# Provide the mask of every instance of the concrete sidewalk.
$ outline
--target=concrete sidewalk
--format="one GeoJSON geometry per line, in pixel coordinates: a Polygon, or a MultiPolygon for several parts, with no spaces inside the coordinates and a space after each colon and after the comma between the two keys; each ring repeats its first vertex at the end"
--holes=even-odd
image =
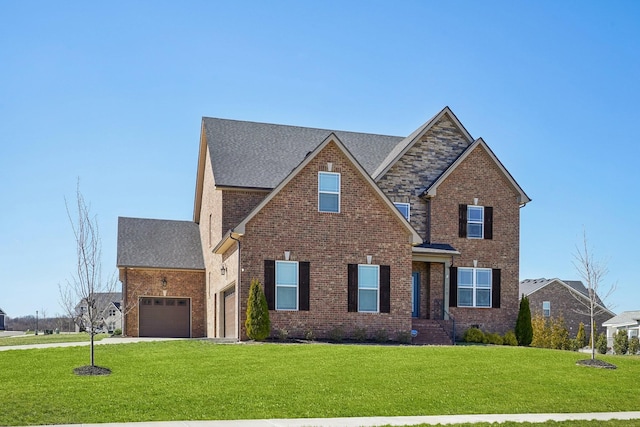
{"type": "Polygon", "coordinates": [[[640,411],[634,412],[583,413],[531,414],[489,414],[467,415],[419,416],[374,417],[332,418],[273,419],[251,420],[201,421],[180,421],[90,424],[61,425],[48,427],[184,427],[363,427],[388,425],[397,426],[408,426],[420,424],[436,425],[440,424],[445,425],[452,424],[485,422],[490,423],[501,423],[509,421],[518,422],[543,423],[547,421],[586,420],[597,420],[602,421],[615,419],[622,420],[640,419],[640,411]]]}
{"type": "MultiPolygon", "coordinates": [[[[0,351],[33,349],[44,348],[66,347],[83,346],[89,346],[91,341],[83,341],[81,342],[67,342],[59,343],[37,344],[31,344],[7,346],[0,346],[0,351]]],[[[116,338],[108,337],[110,338],[105,338],[99,341],[95,341],[94,345],[124,344],[142,342],[160,341],[181,340],[184,338],[150,338],[124,337],[116,338]]]]}

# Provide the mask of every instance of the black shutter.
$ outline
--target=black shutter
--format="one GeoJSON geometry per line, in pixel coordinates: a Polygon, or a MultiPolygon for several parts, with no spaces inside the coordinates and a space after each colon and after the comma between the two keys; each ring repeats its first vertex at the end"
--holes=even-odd
{"type": "Polygon", "coordinates": [[[275,308],[275,260],[264,260],[264,282],[265,296],[267,301],[268,309],[273,311],[275,308]]]}
{"type": "Polygon", "coordinates": [[[449,302],[449,307],[457,307],[457,267],[450,267],[450,279],[449,302]]]}
{"type": "Polygon", "coordinates": [[[390,313],[390,266],[386,265],[382,265],[379,267],[380,275],[379,279],[380,281],[380,313],[390,313]]]}
{"type": "Polygon", "coordinates": [[[348,312],[357,312],[358,292],[358,264],[348,264],[348,312]]]}
{"type": "Polygon", "coordinates": [[[459,204],[459,237],[464,238],[468,237],[467,236],[467,205],[463,204],[459,204]]]}
{"type": "Polygon", "coordinates": [[[299,262],[298,278],[299,284],[299,304],[298,306],[300,311],[309,311],[310,291],[310,262],[299,262]]]}
{"type": "Polygon", "coordinates": [[[491,207],[484,207],[484,238],[487,239],[492,239],[493,237],[493,208],[491,207]]]}
{"type": "Polygon", "coordinates": [[[492,308],[500,308],[501,298],[501,269],[492,269],[492,308]]]}

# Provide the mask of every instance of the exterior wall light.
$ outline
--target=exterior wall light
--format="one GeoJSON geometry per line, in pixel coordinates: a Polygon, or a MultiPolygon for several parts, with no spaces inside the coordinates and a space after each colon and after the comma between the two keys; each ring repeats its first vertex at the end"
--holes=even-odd
{"type": "Polygon", "coordinates": [[[222,264],[221,268],[220,272],[221,270],[221,275],[226,275],[227,269],[225,265],[226,264],[222,264]]]}

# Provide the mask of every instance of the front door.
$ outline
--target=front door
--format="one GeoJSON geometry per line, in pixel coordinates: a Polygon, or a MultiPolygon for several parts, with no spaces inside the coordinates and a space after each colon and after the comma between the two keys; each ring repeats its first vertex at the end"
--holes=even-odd
{"type": "Polygon", "coordinates": [[[420,277],[419,272],[412,272],[412,291],[411,295],[412,303],[412,318],[419,318],[420,294],[420,277]]]}

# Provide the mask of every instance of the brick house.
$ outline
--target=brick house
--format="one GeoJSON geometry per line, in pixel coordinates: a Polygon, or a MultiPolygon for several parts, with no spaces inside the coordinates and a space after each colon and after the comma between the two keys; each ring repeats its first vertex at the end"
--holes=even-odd
{"type": "Polygon", "coordinates": [[[348,337],[364,330],[370,337],[383,330],[392,338],[415,329],[421,342],[452,342],[454,318],[458,337],[471,324],[496,333],[513,329],[518,309],[519,237],[519,209],[531,201],[483,140],[473,138],[447,106],[406,138],[209,118],[203,118],[197,174],[193,222],[119,218],[118,263],[127,309],[124,332],[129,335],[147,335],[151,327],[140,324],[143,317],[182,316],[191,324],[188,336],[247,339],[244,326],[248,291],[252,279],[257,278],[265,288],[274,333],[285,329],[290,336],[301,337],[310,332],[323,339],[339,328],[348,337]],[[176,308],[167,308],[167,300],[179,297],[189,300],[191,314],[177,314],[176,308]],[[157,225],[156,233],[170,234],[175,259],[167,254],[167,243],[142,230],[157,225]],[[177,229],[188,229],[188,239],[177,229]]]}
{"type": "MultiPolygon", "coordinates": [[[[572,339],[577,333],[581,321],[584,325],[587,336],[591,334],[590,317],[580,312],[588,311],[589,297],[588,290],[581,281],[539,278],[541,279],[526,279],[520,282],[520,295],[528,296],[532,318],[536,314],[548,318],[563,317],[566,326],[572,339]]],[[[604,322],[616,315],[604,305],[600,297],[596,295],[597,303],[595,320],[597,333],[605,332],[604,322]]]]}

